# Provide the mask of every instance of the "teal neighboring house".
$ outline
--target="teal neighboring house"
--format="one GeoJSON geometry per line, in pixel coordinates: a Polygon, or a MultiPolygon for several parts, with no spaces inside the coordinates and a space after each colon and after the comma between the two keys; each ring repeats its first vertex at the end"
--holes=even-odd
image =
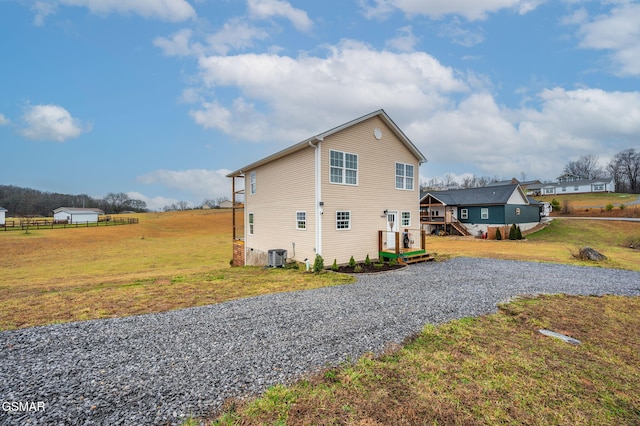
{"type": "Polygon", "coordinates": [[[452,234],[469,235],[479,235],[487,231],[489,227],[518,224],[523,231],[534,227],[540,223],[542,204],[532,199],[528,198],[519,184],[502,185],[441,191],[429,191],[421,194],[421,222],[426,232],[435,233],[441,231],[452,234]]]}

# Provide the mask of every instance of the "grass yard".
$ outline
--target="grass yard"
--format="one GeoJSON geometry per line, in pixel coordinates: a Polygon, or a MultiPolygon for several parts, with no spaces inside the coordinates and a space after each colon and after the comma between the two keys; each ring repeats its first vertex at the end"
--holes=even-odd
{"type": "Polygon", "coordinates": [[[261,268],[229,268],[232,253],[231,212],[218,210],[197,210],[180,212],[139,214],[140,224],[105,227],[44,230],[25,232],[0,232],[0,252],[2,256],[2,277],[0,281],[0,330],[63,322],[149,313],[221,302],[226,300],[268,293],[306,289],[353,282],[350,276],[331,274],[316,276],[293,270],[268,270],[261,268]]]}
{"type": "MultiPolygon", "coordinates": [[[[429,326],[413,340],[377,358],[369,356],[288,387],[276,386],[259,399],[241,403],[229,401],[217,424],[501,424],[640,424],[640,342],[637,331],[640,327],[640,298],[546,296],[534,299],[523,299],[501,307],[497,314],[459,320],[436,327],[429,326]],[[577,347],[539,334],[538,328],[550,329],[584,341],[577,347]]],[[[139,225],[21,232],[0,232],[1,271],[0,330],[63,322],[165,311],[262,294],[321,287],[354,282],[351,276],[330,273],[315,275],[293,270],[228,267],[231,256],[231,213],[223,210],[138,214],[139,225]]],[[[640,251],[624,247],[630,238],[640,242],[640,223],[557,220],[525,241],[497,241],[452,237],[427,237],[427,250],[442,259],[455,256],[471,256],[577,264],[640,270],[640,251]],[[589,244],[610,258],[598,265],[574,260],[570,252],[589,244]]]]}
{"type": "Polygon", "coordinates": [[[467,256],[560,263],[615,268],[640,271],[640,250],[631,250],[627,241],[640,240],[640,222],[587,220],[555,219],[546,228],[527,236],[526,240],[516,241],[504,240],[500,241],[475,239],[471,237],[449,237],[428,236],[426,242],[428,252],[435,253],[442,258],[460,256],[467,256]],[[584,246],[589,246],[606,255],[609,260],[599,263],[575,260],[571,253],[584,246]]]}
{"type": "Polygon", "coordinates": [[[222,415],[211,424],[224,425],[329,424],[376,425],[452,424],[469,425],[519,424],[536,425],[640,425],[640,341],[637,332],[640,326],[640,298],[544,296],[533,299],[522,299],[503,306],[497,314],[458,320],[436,327],[430,326],[406,345],[379,357],[365,356],[352,365],[345,365],[299,382],[291,387],[277,386],[270,388],[261,398],[248,402],[228,401],[222,415]],[[582,344],[574,346],[538,333],[541,328],[553,330],[580,340],[582,344]]]}

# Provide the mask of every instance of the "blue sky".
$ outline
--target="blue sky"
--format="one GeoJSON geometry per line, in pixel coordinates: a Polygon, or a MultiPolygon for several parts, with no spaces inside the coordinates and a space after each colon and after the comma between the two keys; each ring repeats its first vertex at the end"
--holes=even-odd
{"type": "Polygon", "coordinates": [[[230,185],[225,174],[294,143],[381,108],[385,110],[430,161],[420,168],[421,179],[441,178],[446,174],[553,180],[567,163],[589,153],[599,157],[603,165],[620,150],[640,146],[640,1],[521,0],[350,0],[314,2],[291,0],[0,0],[0,144],[3,160],[0,169],[0,184],[24,186],[47,191],[102,196],[109,192],[125,192],[156,209],[180,200],[197,206],[206,198],[229,197],[230,185]]]}

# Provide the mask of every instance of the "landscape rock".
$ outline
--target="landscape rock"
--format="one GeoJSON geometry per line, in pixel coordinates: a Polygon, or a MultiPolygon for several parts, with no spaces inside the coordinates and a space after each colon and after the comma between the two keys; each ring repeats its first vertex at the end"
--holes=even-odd
{"type": "Polygon", "coordinates": [[[587,259],[593,261],[602,261],[607,259],[607,257],[591,247],[586,246],[582,248],[581,248],[579,253],[580,255],[580,259],[587,259]]]}

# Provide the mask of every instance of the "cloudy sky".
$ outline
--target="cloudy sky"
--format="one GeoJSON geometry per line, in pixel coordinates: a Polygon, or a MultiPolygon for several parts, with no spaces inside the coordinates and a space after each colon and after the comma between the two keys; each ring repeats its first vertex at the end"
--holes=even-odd
{"type": "Polygon", "coordinates": [[[24,186],[46,191],[103,196],[109,192],[125,192],[148,203],[153,210],[183,199],[197,206],[206,198],[229,196],[230,188],[226,173],[311,136],[381,108],[385,110],[430,160],[419,170],[423,181],[449,173],[554,180],[567,162],[586,154],[596,154],[604,164],[620,150],[640,147],[640,2],[623,0],[337,0],[333,1],[269,0],[0,0],[0,146],[1,150],[0,184],[24,186]]]}

